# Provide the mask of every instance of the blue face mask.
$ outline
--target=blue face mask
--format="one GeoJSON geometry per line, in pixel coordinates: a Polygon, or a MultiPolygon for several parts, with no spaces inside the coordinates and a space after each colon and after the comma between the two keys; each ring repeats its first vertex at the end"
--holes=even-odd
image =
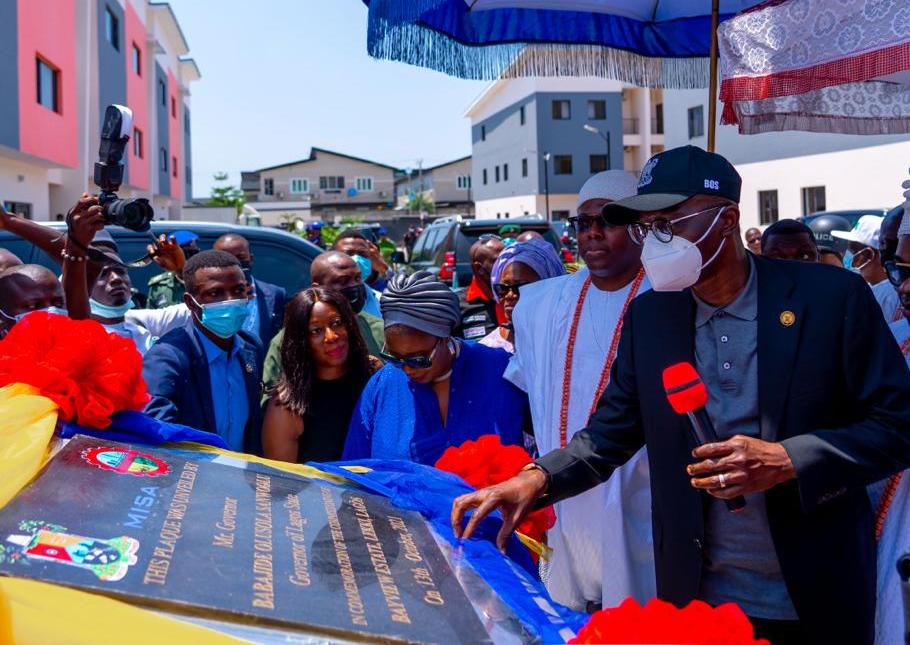
{"type": "Polygon", "coordinates": [[[365,282],[369,277],[372,273],[372,265],[369,259],[359,255],[355,255],[351,258],[357,263],[361,273],[362,280],[365,282]]]}
{"type": "Polygon", "coordinates": [[[193,301],[201,309],[201,316],[199,320],[202,326],[217,336],[226,339],[230,338],[242,329],[244,323],[249,314],[248,303],[247,299],[236,299],[201,305],[194,298],[193,301]]]}
{"type": "Polygon", "coordinates": [[[103,304],[90,297],[90,308],[92,314],[101,318],[110,319],[122,318],[126,313],[134,307],[132,300],[127,300],[124,304],[117,306],[103,304]]]}
{"type": "Polygon", "coordinates": [[[15,316],[11,316],[0,309],[0,314],[7,319],[17,323],[22,320],[26,316],[35,312],[43,312],[56,315],[68,316],[68,311],[64,308],[53,306],[42,309],[32,310],[17,314],[15,316]]]}
{"type": "Polygon", "coordinates": [[[844,267],[851,271],[858,272],[858,270],[853,268],[853,263],[854,255],[852,251],[848,250],[845,253],[843,260],[844,267]]]}

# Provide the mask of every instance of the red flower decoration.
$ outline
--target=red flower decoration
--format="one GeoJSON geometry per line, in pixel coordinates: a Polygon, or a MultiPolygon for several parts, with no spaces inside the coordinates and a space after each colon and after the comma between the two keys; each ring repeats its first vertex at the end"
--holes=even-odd
{"type": "Polygon", "coordinates": [[[96,428],[105,428],[110,425],[110,417],[117,412],[127,410],[141,410],[150,398],[142,374],[142,359],[131,340],[107,332],[101,324],[89,320],[77,321],[58,315],[36,312],[19,321],[0,343],[0,387],[15,383],[32,385],[59,406],[59,418],[67,421],[76,420],[80,425],[96,428]]]}
{"type": "Polygon", "coordinates": [[[643,607],[631,598],[627,598],[617,607],[604,609],[593,614],[587,623],[569,643],[625,643],[713,645],[769,645],[767,640],[754,638],[752,625],[741,609],[735,603],[727,603],[713,607],[704,602],[695,600],[681,610],[669,602],[653,598],[643,607]]]}
{"type": "MultiPolygon", "coordinates": [[[[436,468],[458,475],[468,483],[478,489],[500,483],[514,476],[526,465],[532,461],[531,457],[522,447],[514,445],[505,446],[501,444],[500,437],[492,434],[480,436],[476,441],[469,440],[457,447],[449,447],[435,464],[436,468]]],[[[516,530],[540,542],[545,532],[555,524],[556,516],[551,506],[529,514],[516,530]]]]}

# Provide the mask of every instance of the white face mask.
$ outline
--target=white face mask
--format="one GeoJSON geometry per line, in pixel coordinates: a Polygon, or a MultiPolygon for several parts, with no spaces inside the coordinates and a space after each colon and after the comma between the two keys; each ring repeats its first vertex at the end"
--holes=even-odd
{"type": "MultiPolygon", "coordinates": [[[[654,235],[653,231],[649,231],[643,244],[641,259],[646,274],[654,291],[681,291],[695,284],[698,280],[703,269],[716,259],[724,245],[726,238],[722,240],[716,252],[704,263],[698,246],[710,233],[721,215],[727,207],[721,207],[711,224],[702,236],[694,242],[675,234],[669,242],[663,242],[654,235]]],[[[673,224],[691,216],[686,216],[669,221],[673,224]]]]}

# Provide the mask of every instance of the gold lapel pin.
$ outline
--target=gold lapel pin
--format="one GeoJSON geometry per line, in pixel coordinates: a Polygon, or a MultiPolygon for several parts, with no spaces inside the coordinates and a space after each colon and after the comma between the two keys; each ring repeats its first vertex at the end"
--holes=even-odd
{"type": "Polygon", "coordinates": [[[796,320],[795,314],[791,311],[785,309],[780,315],[779,319],[781,324],[786,327],[789,327],[795,324],[796,320]]]}

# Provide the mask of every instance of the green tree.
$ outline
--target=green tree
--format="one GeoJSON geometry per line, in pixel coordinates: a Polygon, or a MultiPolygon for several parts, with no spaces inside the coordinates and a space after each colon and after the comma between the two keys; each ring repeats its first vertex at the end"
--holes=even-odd
{"type": "Polygon", "coordinates": [[[245,201],[243,193],[241,189],[228,183],[228,174],[224,172],[219,172],[212,175],[216,183],[212,188],[211,195],[209,200],[209,204],[215,206],[233,206],[239,216],[244,205],[245,201]]]}
{"type": "Polygon", "coordinates": [[[422,212],[435,213],[435,203],[426,195],[422,193],[415,193],[410,198],[408,204],[408,208],[410,212],[422,212]]]}

